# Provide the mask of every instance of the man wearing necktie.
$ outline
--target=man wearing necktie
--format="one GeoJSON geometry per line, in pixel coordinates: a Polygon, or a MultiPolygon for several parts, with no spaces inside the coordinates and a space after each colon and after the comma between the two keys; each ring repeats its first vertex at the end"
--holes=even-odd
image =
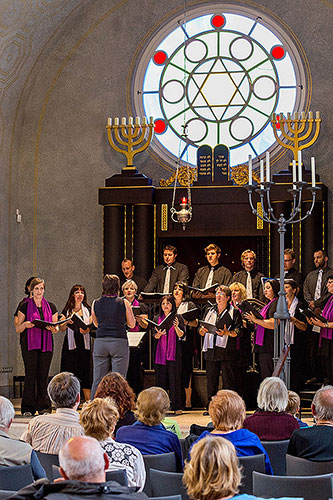
{"type": "MultiPolygon", "coordinates": [[[[194,287],[203,289],[208,287],[217,283],[220,285],[229,285],[231,282],[232,275],[230,270],[223,266],[219,261],[221,255],[221,251],[220,247],[215,244],[210,244],[204,249],[208,265],[199,268],[195,275],[192,285],[194,287]]],[[[198,292],[192,292],[192,296],[195,298],[200,298],[202,293],[198,292]]],[[[209,295],[215,298],[215,292],[209,295]]]]}
{"type": "Polygon", "coordinates": [[[243,251],[241,255],[241,263],[244,269],[234,274],[232,278],[232,282],[238,282],[244,285],[246,289],[247,294],[247,298],[255,298],[260,300],[264,300],[263,287],[261,283],[261,279],[264,275],[255,269],[256,263],[256,255],[254,251],[248,249],[243,251]]]}
{"type": "Polygon", "coordinates": [[[177,248],[171,245],[164,246],[163,256],[164,264],[158,266],[154,269],[147,285],[144,290],[144,292],[152,292],[171,293],[176,282],[181,281],[188,283],[189,273],[187,266],[183,264],[176,262],[177,254],[177,248]]]}

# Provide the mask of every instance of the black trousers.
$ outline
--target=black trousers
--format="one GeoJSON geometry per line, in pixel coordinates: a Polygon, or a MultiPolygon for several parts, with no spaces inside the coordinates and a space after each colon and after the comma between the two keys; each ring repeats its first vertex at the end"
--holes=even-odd
{"type": "Polygon", "coordinates": [[[219,384],[219,376],[222,371],[222,381],[223,389],[227,389],[232,390],[237,392],[239,388],[239,384],[237,370],[237,361],[219,360],[212,360],[206,358],[206,368],[207,386],[207,390],[208,404],[213,396],[217,393],[219,384]]]}
{"type": "Polygon", "coordinates": [[[29,412],[33,414],[37,411],[47,410],[51,408],[51,403],[47,394],[48,376],[53,353],[52,351],[43,352],[38,349],[29,351],[25,345],[21,344],[21,348],[25,371],[25,378],[24,387],[21,405],[21,413],[29,412]]]}
{"type": "Polygon", "coordinates": [[[267,377],[271,377],[274,370],[273,355],[273,353],[267,352],[259,352],[258,356],[260,371],[261,376],[262,380],[266,378],[267,377]]]}
{"type": "Polygon", "coordinates": [[[155,375],[156,385],[170,391],[171,409],[175,411],[182,409],[182,405],[181,374],[181,360],[176,358],[176,361],[166,361],[166,365],[155,364],[155,375]]]}

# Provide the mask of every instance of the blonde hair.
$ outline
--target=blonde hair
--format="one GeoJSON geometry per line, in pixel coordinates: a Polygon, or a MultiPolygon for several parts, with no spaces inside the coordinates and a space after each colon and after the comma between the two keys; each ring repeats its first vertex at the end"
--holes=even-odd
{"type": "Polygon", "coordinates": [[[134,288],[135,292],[137,292],[138,288],[138,287],[135,281],[131,279],[127,279],[122,286],[122,292],[125,292],[126,289],[131,287],[134,288]]]}
{"type": "Polygon", "coordinates": [[[246,410],[244,401],[236,392],[229,390],[220,390],[212,399],[209,405],[209,414],[212,420],[215,429],[219,430],[228,431],[236,430],[241,428],[246,417],[246,410]]]}
{"type": "Polygon", "coordinates": [[[296,392],[288,390],[288,403],[285,411],[290,414],[294,416],[298,411],[300,407],[300,397],[296,392]]]}
{"type": "Polygon", "coordinates": [[[159,387],[151,387],[144,390],[138,395],[135,413],[136,418],[143,423],[149,426],[157,425],[161,423],[170,407],[170,401],[167,392],[163,389],[159,387]]]}
{"type": "Polygon", "coordinates": [[[92,437],[100,441],[104,440],[111,436],[119,418],[119,413],[115,403],[111,398],[95,398],[94,400],[84,403],[80,416],[80,422],[83,428],[85,435],[92,437]]]}
{"type": "Polygon", "coordinates": [[[267,377],[261,382],[258,393],[257,398],[258,407],[262,410],[267,411],[276,412],[280,412],[285,411],[288,403],[288,392],[285,384],[280,378],[276,377],[267,377]]]}
{"type": "Polygon", "coordinates": [[[216,436],[209,435],[195,443],[191,450],[191,459],[185,466],[183,480],[189,496],[197,500],[215,500],[235,495],[238,491],[238,488],[241,481],[241,474],[235,449],[231,442],[224,438],[216,436]]]}
{"type": "Polygon", "coordinates": [[[249,249],[247,249],[243,251],[241,255],[241,262],[242,264],[245,258],[246,254],[251,253],[256,261],[256,254],[253,250],[249,249]]]}
{"type": "Polygon", "coordinates": [[[241,293],[241,301],[242,301],[246,300],[247,296],[246,289],[244,285],[242,283],[238,282],[234,282],[229,285],[230,290],[232,291],[236,288],[238,288],[241,293]]]}
{"type": "Polygon", "coordinates": [[[221,254],[221,249],[218,245],[214,244],[209,244],[208,246],[204,248],[205,254],[209,253],[208,252],[208,251],[215,250],[217,254],[221,254]]]}

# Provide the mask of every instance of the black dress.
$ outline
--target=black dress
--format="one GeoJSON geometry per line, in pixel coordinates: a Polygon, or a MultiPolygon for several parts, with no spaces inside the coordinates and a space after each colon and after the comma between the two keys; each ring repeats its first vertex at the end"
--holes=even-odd
{"type": "MultiPolygon", "coordinates": [[[[261,378],[271,377],[274,369],[273,359],[274,353],[274,330],[265,328],[264,335],[264,341],[262,346],[255,344],[254,348],[254,352],[258,354],[261,378]]],[[[274,300],[270,306],[267,312],[265,319],[269,319],[273,318],[276,311],[277,304],[277,300],[274,300]]]]}
{"type": "MultiPolygon", "coordinates": [[[[74,332],[74,338],[76,346],[75,349],[69,350],[68,337],[68,331],[66,331],[62,349],[61,362],[61,371],[67,371],[72,372],[80,381],[82,389],[90,389],[92,382],[92,362],[91,349],[85,349],[84,338],[83,334],[80,332],[78,327],[75,324],[69,325],[74,332]]],[[[62,310],[63,316],[68,316],[69,311],[62,310]]],[[[87,307],[90,315],[91,312],[90,307],[87,307]]]]}
{"type": "MultiPolygon", "coordinates": [[[[300,331],[294,324],[294,343],[290,347],[290,355],[291,359],[290,366],[290,389],[298,393],[302,390],[306,379],[306,360],[307,338],[309,334],[309,326],[306,331],[300,331]]],[[[305,305],[299,302],[296,307],[294,317],[299,320],[307,324],[306,319],[299,309],[304,309],[305,305]]]]}

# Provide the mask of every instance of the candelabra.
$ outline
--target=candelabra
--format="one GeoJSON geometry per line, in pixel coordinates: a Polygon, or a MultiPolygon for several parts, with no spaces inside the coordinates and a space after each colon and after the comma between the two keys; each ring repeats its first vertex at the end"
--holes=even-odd
{"type": "Polygon", "coordinates": [[[290,387],[290,356],[288,347],[290,346],[290,332],[289,327],[290,317],[285,296],[284,283],[284,247],[286,229],[288,224],[296,224],[301,222],[311,215],[315,202],[317,192],[320,188],[316,186],[315,173],[315,160],[313,156],[311,159],[311,167],[312,181],[311,186],[306,189],[312,192],[312,203],[310,208],[303,217],[299,217],[301,212],[302,192],[305,187],[308,183],[302,180],[302,158],[301,151],[297,151],[298,165],[298,176],[296,170],[296,161],[293,159],[293,188],[288,190],[292,197],[292,208],[289,216],[282,213],[278,216],[274,214],[270,197],[271,189],[276,183],[271,181],[269,157],[269,152],[266,153],[266,181],[265,177],[264,161],[260,159],[260,184],[254,185],[252,179],[252,158],[250,154],[249,159],[249,184],[243,187],[247,188],[252,213],[261,219],[266,223],[276,225],[280,238],[280,261],[279,265],[280,269],[280,289],[276,312],[274,315],[275,320],[274,335],[274,366],[277,367],[279,359],[287,356],[286,363],[279,374],[284,380],[288,388],[290,387]],[[259,194],[262,210],[262,214],[258,213],[254,206],[252,198],[254,192],[259,194]]]}
{"type": "Polygon", "coordinates": [[[125,119],[127,118],[123,117],[120,125],[118,117],[115,117],[113,125],[111,118],[108,118],[106,127],[109,143],[113,149],[125,155],[127,159],[127,165],[123,170],[135,170],[133,163],[133,159],[135,155],[145,150],[149,145],[153,136],[154,124],[153,117],[150,117],[150,121],[148,125],[146,117],[143,117],[141,125],[139,116],[135,118],[135,124],[133,121],[133,117],[129,117],[127,124],[125,119]],[[124,146],[124,150],[119,146],[124,146]]]}

